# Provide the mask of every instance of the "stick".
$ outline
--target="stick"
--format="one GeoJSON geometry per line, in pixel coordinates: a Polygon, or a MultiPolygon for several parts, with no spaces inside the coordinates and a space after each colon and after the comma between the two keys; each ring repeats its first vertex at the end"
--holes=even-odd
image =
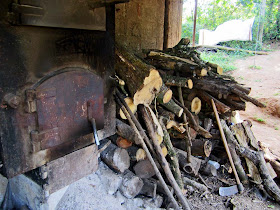
{"type": "Polygon", "coordinates": [[[199,183],[186,177],[184,177],[183,180],[185,184],[189,185],[194,187],[200,191],[204,192],[209,190],[207,188],[206,186],[199,183]]]}
{"type": "MultiPolygon", "coordinates": [[[[186,143],[187,158],[187,162],[190,163],[191,161],[191,143],[192,145],[191,140],[192,140],[190,136],[189,128],[187,124],[188,124],[187,118],[186,117],[186,113],[183,113],[183,120],[185,124],[186,131],[186,135],[184,139],[185,139],[186,143]]],[[[178,89],[179,99],[180,103],[184,106],[184,102],[182,94],[182,88],[180,87],[176,88],[178,89]]]]}
{"type": "Polygon", "coordinates": [[[266,105],[251,97],[247,95],[239,90],[236,89],[232,89],[232,92],[236,94],[245,100],[250,102],[257,106],[262,108],[265,107],[266,107],[266,105]]]}
{"type": "MultiPolygon", "coordinates": [[[[141,144],[142,148],[144,149],[146,153],[148,158],[153,166],[153,167],[158,178],[167,195],[173,204],[175,208],[175,209],[179,209],[179,206],[173,195],[169,189],[162,176],[155,162],[142,137],[142,136],[138,130],[137,131],[136,125],[133,121],[131,117],[132,116],[131,113],[127,112],[127,109],[124,107],[125,103],[123,100],[124,104],[120,101],[122,100],[117,97],[116,98],[117,103],[121,106],[122,111],[123,111],[132,127],[139,137],[141,144]]],[[[142,126],[141,129],[142,130],[143,130],[142,126]]],[[[141,126],[140,123],[139,125],[141,126]]],[[[118,92],[117,93],[118,95],[118,92]]]]}
{"type": "Polygon", "coordinates": [[[190,209],[188,202],[184,196],[173,175],[168,165],[168,163],[164,156],[163,156],[161,148],[159,144],[158,143],[156,135],[152,123],[151,125],[150,113],[148,113],[148,110],[142,105],[138,105],[141,107],[139,107],[144,119],[148,132],[153,142],[158,155],[163,169],[165,173],[167,178],[174,189],[175,193],[178,197],[184,209],[190,209]]]}
{"type": "Polygon", "coordinates": [[[239,177],[236,170],[232,157],[227,143],[225,135],[223,131],[223,130],[218,113],[217,109],[216,108],[215,103],[213,99],[211,99],[211,101],[215,115],[217,122],[221,135],[224,145],[225,148],[230,162],[232,168],[236,179],[237,185],[239,192],[241,192],[245,189],[240,181],[239,177]]]}
{"type": "Polygon", "coordinates": [[[166,146],[168,150],[168,153],[170,157],[170,161],[171,169],[174,175],[174,177],[178,184],[181,189],[183,189],[183,183],[181,175],[181,172],[179,168],[179,164],[177,156],[171,141],[170,138],[168,131],[167,131],[165,126],[163,122],[163,117],[160,118],[160,123],[162,127],[164,134],[164,136],[163,141],[166,146]]]}

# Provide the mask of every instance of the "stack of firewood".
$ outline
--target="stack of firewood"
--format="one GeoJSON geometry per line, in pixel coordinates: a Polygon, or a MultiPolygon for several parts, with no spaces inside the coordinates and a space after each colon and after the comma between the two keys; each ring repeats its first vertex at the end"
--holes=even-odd
{"type": "Polygon", "coordinates": [[[111,138],[112,144],[101,154],[101,158],[112,168],[121,173],[129,169],[129,177],[140,177],[141,183],[134,183],[132,190],[131,185],[125,184],[127,191],[134,191],[132,195],[142,194],[155,196],[158,187],[159,193],[163,193],[173,208],[179,208],[178,200],[184,209],[190,208],[185,196],[184,186],[191,185],[199,190],[209,192],[208,185],[200,174],[217,176],[217,170],[209,160],[215,160],[223,164],[229,162],[221,138],[221,131],[218,127],[212,106],[214,102],[221,119],[220,123],[225,134],[236,170],[241,181],[245,186],[251,182],[263,189],[278,202],[280,201],[280,191],[273,179],[279,174],[279,159],[263,154],[263,149],[256,140],[251,130],[251,125],[249,121],[240,122],[236,115],[236,110],[245,110],[245,102],[250,102],[260,107],[264,107],[264,104],[249,96],[250,88],[237,83],[232,77],[224,75],[221,67],[215,64],[203,61],[196,48],[188,46],[190,39],[183,39],[174,47],[163,51],[155,50],[146,51],[144,56],[136,55],[120,45],[116,46],[116,78],[117,85],[115,97],[118,105],[117,137],[111,138]],[[191,176],[198,178],[201,183],[189,178],[191,176]]]}

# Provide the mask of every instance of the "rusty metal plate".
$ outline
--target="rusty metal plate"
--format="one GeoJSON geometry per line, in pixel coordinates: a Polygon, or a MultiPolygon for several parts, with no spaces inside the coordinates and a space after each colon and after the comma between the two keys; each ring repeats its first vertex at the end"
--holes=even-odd
{"type": "Polygon", "coordinates": [[[105,7],[92,9],[88,4],[88,0],[78,0],[80,1],[72,0],[21,0],[20,3],[12,3],[10,7],[11,7],[15,17],[14,24],[25,25],[39,26],[50,27],[69,28],[76,29],[84,29],[106,31],[106,14],[105,7]]]}
{"type": "Polygon", "coordinates": [[[36,101],[36,107],[38,126],[37,135],[33,133],[33,140],[40,142],[41,150],[57,146],[65,142],[70,141],[84,135],[91,133],[92,129],[90,119],[93,117],[96,121],[98,130],[104,127],[104,107],[103,84],[103,80],[98,76],[90,72],[84,71],[74,71],[76,70],[60,73],[47,79],[35,89],[36,101]],[[91,106],[87,106],[90,101],[91,106]],[[91,116],[87,116],[89,112],[91,116]]]}

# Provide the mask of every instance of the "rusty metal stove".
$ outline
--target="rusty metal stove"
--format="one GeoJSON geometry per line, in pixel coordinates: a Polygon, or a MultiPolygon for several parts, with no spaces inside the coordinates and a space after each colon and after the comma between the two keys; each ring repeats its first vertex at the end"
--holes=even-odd
{"type": "Polygon", "coordinates": [[[94,121],[96,122],[98,137],[102,139],[115,133],[115,105],[112,97],[113,87],[110,77],[114,75],[114,5],[108,4],[104,1],[74,0],[21,0],[17,1],[4,0],[0,1],[0,97],[1,101],[0,118],[1,163],[2,161],[1,173],[10,178],[19,174],[24,173],[85,147],[95,144],[95,140],[92,134],[94,121]]]}

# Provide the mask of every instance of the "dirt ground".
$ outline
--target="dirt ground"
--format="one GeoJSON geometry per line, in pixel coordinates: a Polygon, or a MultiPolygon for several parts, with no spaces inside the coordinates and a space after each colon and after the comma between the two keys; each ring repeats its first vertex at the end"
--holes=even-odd
{"type": "Polygon", "coordinates": [[[268,106],[262,109],[255,106],[250,103],[246,103],[246,111],[240,113],[241,119],[250,119],[253,125],[252,129],[257,140],[266,143],[274,154],[280,156],[280,43],[278,43],[273,45],[274,50],[267,55],[258,55],[245,58],[236,61],[237,70],[229,73],[235,77],[238,82],[252,88],[250,96],[254,97],[266,104],[268,106]]]}

